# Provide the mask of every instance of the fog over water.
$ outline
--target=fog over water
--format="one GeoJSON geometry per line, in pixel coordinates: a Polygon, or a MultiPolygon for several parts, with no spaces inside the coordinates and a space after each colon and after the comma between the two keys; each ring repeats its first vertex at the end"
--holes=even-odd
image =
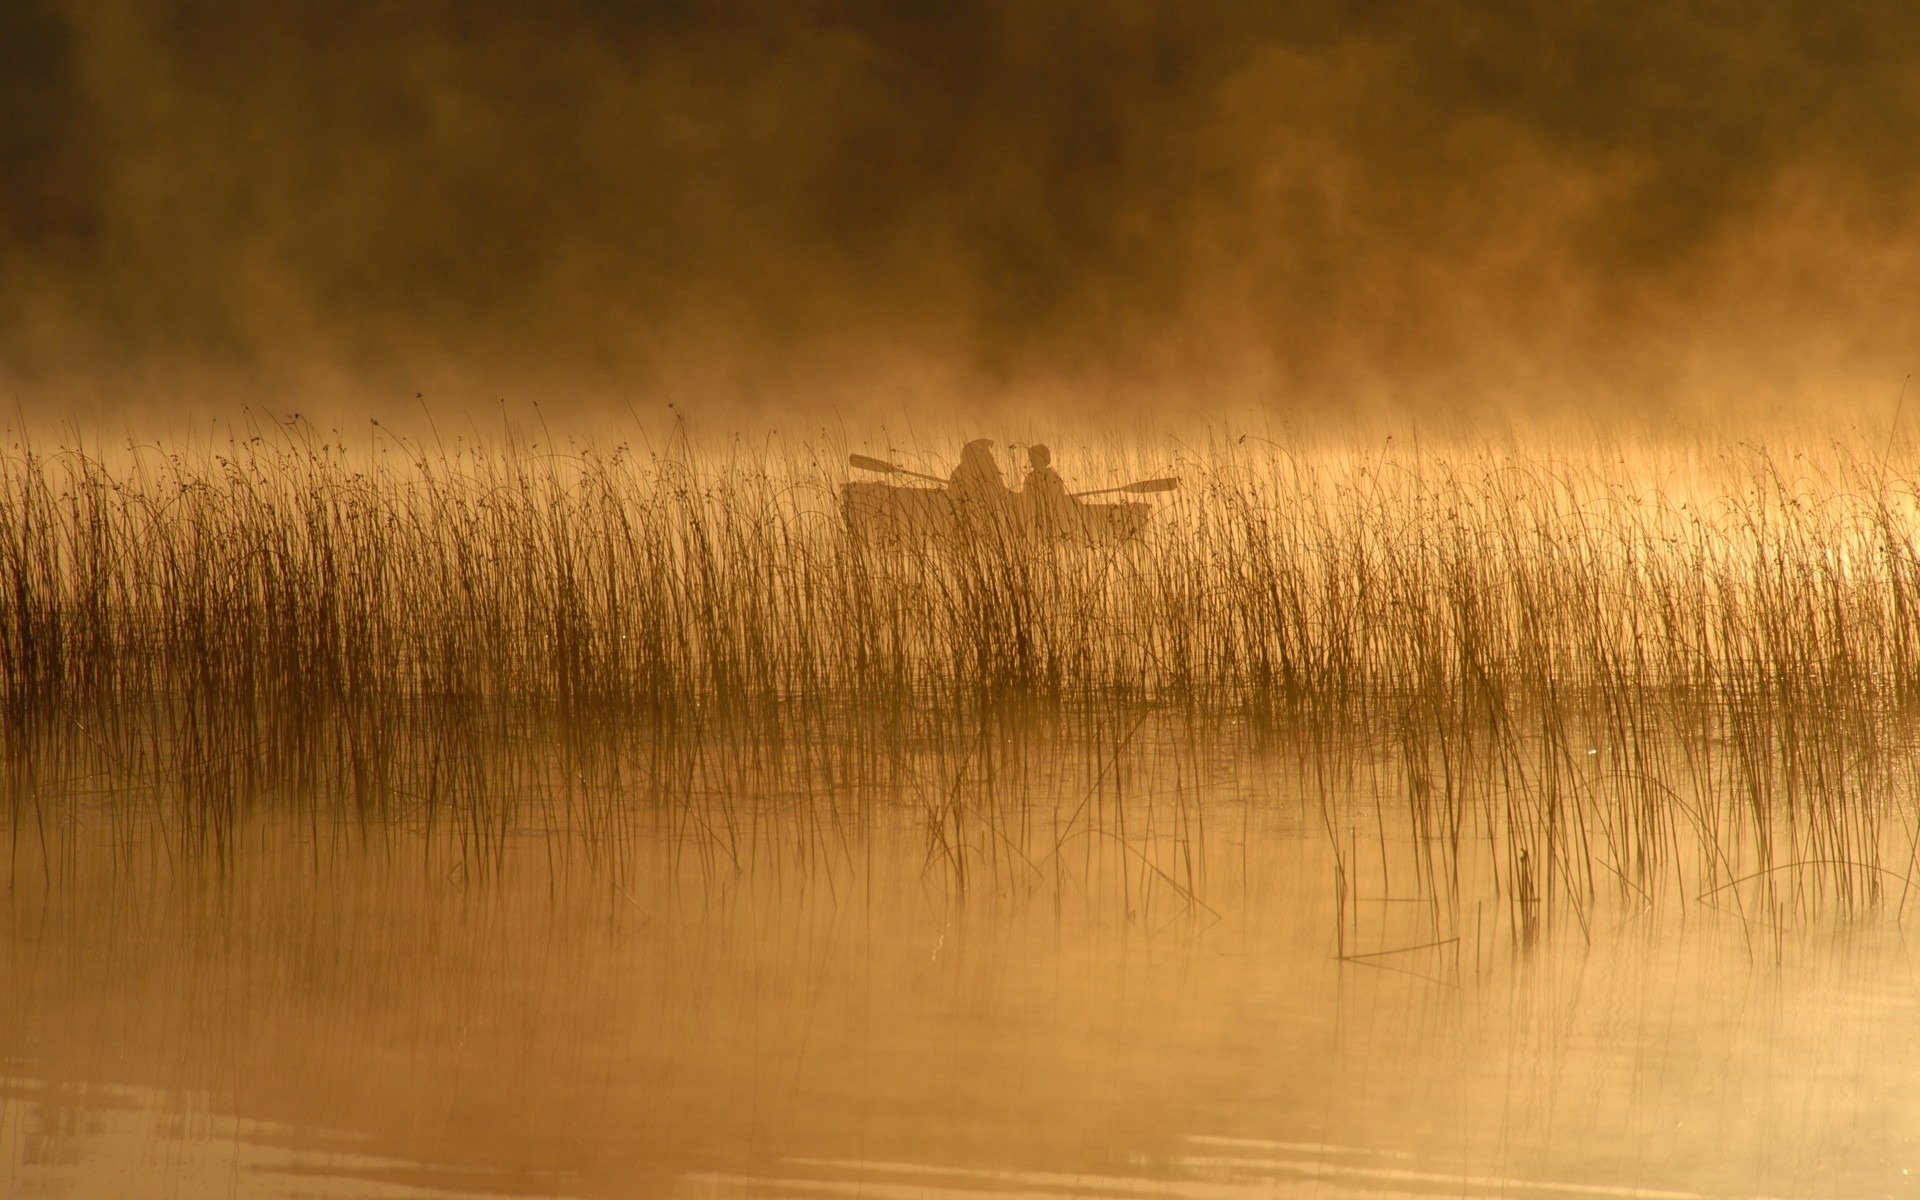
{"type": "Polygon", "coordinates": [[[1920,1165],[1920,941],[1906,916],[1920,890],[1920,396],[1920,14],[1862,0],[1693,4],[810,0],[0,0],[0,1194],[75,1199],[529,1197],[1665,1200],[1912,1195],[1920,1165]]]}
{"type": "Polygon", "coordinates": [[[22,0],[0,17],[0,385],[28,412],[182,413],[241,402],[358,415],[423,392],[444,411],[532,400],[586,418],[669,402],[757,426],[811,412],[1217,411],[1782,416],[1857,407],[1884,416],[1916,349],[1920,18],[1878,3],[1574,4],[1273,5],[744,3],[238,3],[22,0]]]}

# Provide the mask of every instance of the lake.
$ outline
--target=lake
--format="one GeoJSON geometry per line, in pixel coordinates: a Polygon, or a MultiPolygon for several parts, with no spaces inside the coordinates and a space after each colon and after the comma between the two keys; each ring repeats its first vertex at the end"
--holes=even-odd
{"type": "MultiPolygon", "coordinates": [[[[487,743],[401,742],[390,786],[418,803],[355,818],[337,762],[219,786],[255,788],[214,843],[188,835],[211,777],[148,728],[142,739],[56,729],[14,736],[11,854],[0,916],[0,1192],[26,1196],[1320,1197],[1871,1196],[1911,1194],[1920,1112],[1904,1093],[1920,1064],[1920,985],[1901,881],[1911,820],[1883,824],[1886,891],[1847,901],[1847,875],[1792,865],[1751,878],[1677,821],[1652,869],[1573,888],[1513,873],[1515,825],[1469,798],[1456,836],[1411,800],[1427,788],[1406,746],[1281,735],[1241,719],[1099,712],[1078,723],[995,709],[964,736],[908,748],[857,778],[828,755],[711,739],[670,788],[660,781],[686,734],[611,722],[571,737],[546,720],[500,723],[487,743]]],[[[1566,780],[1590,860],[1624,867],[1605,849],[1636,797],[1596,745],[1566,780]]],[[[1444,788],[1470,798],[1520,762],[1448,773],[1444,788]]]]}

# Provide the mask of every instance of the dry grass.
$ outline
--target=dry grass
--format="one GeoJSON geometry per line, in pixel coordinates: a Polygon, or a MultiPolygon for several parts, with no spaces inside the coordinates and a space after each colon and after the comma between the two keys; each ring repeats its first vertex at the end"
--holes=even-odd
{"type": "MultiPolygon", "coordinates": [[[[1018,522],[982,521],[955,538],[891,549],[849,538],[834,509],[844,449],[538,453],[512,444],[444,451],[388,440],[353,452],[298,425],[194,453],[13,450],[0,467],[0,672],[15,849],[35,835],[50,862],[48,763],[86,761],[120,796],[142,792],[154,828],[181,852],[220,846],[250,809],[301,785],[313,820],[442,829],[476,862],[529,824],[609,848],[631,808],[673,813],[711,870],[741,866],[748,814],[770,795],[804,815],[817,859],[849,854],[875,797],[920,796],[933,857],[957,877],[1018,878],[1058,859],[1063,839],[1004,804],[958,803],[958,795],[1018,792],[996,758],[1040,728],[1053,748],[1088,745],[1082,782],[1107,790],[1142,720],[1153,719],[1153,746],[1284,748],[1319,789],[1345,895],[1409,878],[1442,915],[1491,885],[1522,935],[1561,914],[1588,926],[1598,905],[1649,903],[1661,891],[1770,911],[1905,898],[1914,758],[1908,730],[1920,683],[1920,567],[1912,480],[1836,448],[1811,458],[1740,449],[1716,455],[1293,452],[1261,442],[1109,453],[1088,478],[1177,473],[1188,481],[1141,541],[1106,547],[1035,541],[1018,522]],[[1378,852],[1356,848],[1355,804],[1376,812],[1378,852]]],[[[1192,828],[1184,873],[1156,852],[1142,874],[1201,904],[1192,828]]],[[[1197,821],[1187,792],[1168,819],[1197,821]]]]}

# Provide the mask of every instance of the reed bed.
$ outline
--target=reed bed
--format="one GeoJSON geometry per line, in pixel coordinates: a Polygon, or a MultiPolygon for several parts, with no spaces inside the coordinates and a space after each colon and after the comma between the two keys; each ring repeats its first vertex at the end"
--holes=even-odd
{"type": "MultiPolygon", "coordinates": [[[[846,447],[538,451],[515,443],[430,450],[393,439],[351,449],[298,424],[194,452],[14,449],[0,465],[0,686],[15,837],[49,819],[41,777],[57,759],[127,782],[167,771],[149,806],[180,847],[217,845],[261,798],[303,783],[332,821],[441,820],[477,858],[527,824],[526,796],[591,791],[598,801],[564,801],[567,829],[608,845],[627,806],[651,806],[703,831],[706,861],[741,861],[740,814],[769,797],[807,815],[822,858],[845,853],[873,806],[919,795],[934,855],[958,876],[987,860],[1008,879],[1059,856],[1016,806],[952,801],[964,788],[1017,792],[992,766],[1015,732],[1095,747],[1079,784],[1105,790],[1143,721],[1151,744],[1285,756],[1316,785],[1344,896],[1372,874],[1412,880],[1438,913],[1454,912],[1488,879],[1521,933],[1562,914],[1586,926],[1605,897],[1631,906],[1665,889],[1785,910],[1905,898],[1912,855],[1913,712],[1920,695],[1920,497],[1912,477],[1871,456],[1691,450],[1638,454],[1293,450],[1254,440],[1110,449],[1080,461],[1083,478],[1181,474],[1145,537],[1111,546],[1040,537],[1014,516],[901,546],[850,536],[835,503],[846,447]],[[1380,820],[1376,855],[1351,837],[1355,802],[1394,812],[1397,834],[1380,820]],[[512,746],[540,763],[504,780],[483,764],[512,746]]],[[[1146,874],[1201,902],[1189,836],[1184,874],[1155,856],[1146,874]]],[[[1192,796],[1182,793],[1167,819],[1193,824],[1192,796]]]]}

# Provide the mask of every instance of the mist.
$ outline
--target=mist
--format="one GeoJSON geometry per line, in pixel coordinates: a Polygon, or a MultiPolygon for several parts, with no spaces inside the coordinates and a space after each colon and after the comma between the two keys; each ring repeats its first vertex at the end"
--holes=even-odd
{"type": "Polygon", "coordinates": [[[1736,418],[1842,411],[1885,415],[1920,343],[1912,299],[1920,268],[1920,17],[1873,4],[1525,5],[1270,5],[741,3],[230,3],[26,0],[0,12],[0,388],[28,415],[197,411],[238,402],[362,413],[422,399],[445,410],[527,401],[585,417],[667,405],[748,424],[815,414],[1198,413],[1586,414],[1600,421],[1681,412],[1736,418]]]}

